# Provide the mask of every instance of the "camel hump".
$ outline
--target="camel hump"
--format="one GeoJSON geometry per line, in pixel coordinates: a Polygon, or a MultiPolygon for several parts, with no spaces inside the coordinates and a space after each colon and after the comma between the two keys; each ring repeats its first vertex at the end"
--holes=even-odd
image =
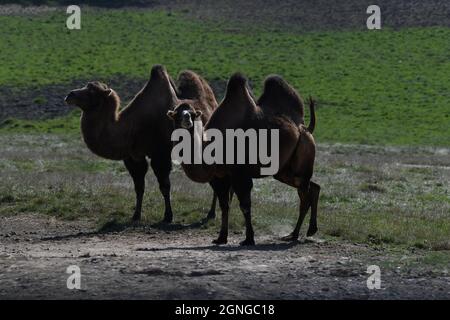
{"type": "Polygon", "coordinates": [[[166,73],[166,69],[163,65],[157,64],[158,65],[154,65],[151,70],[150,79],[163,78],[164,78],[166,73]]]}
{"type": "Polygon", "coordinates": [[[246,100],[253,100],[252,103],[253,105],[256,100],[250,87],[247,79],[242,73],[238,72],[232,75],[228,81],[225,95],[225,99],[230,99],[242,97],[246,100]]]}
{"type": "Polygon", "coordinates": [[[178,77],[178,89],[177,93],[180,99],[199,100],[205,101],[213,110],[217,107],[217,102],[214,95],[213,91],[205,79],[204,79],[199,75],[194,72],[189,70],[185,70],[180,73],[178,77]]]}
{"type": "Polygon", "coordinates": [[[271,113],[282,114],[289,117],[291,119],[297,124],[304,124],[304,105],[302,100],[294,88],[289,85],[283,78],[277,75],[272,75],[265,79],[263,93],[257,103],[264,111],[271,113]]]}
{"type": "Polygon", "coordinates": [[[238,91],[245,89],[247,86],[247,79],[242,73],[238,72],[232,75],[228,81],[226,95],[235,93],[238,91]]]}
{"type": "Polygon", "coordinates": [[[186,70],[180,73],[178,77],[178,84],[179,98],[184,99],[200,99],[204,95],[203,84],[201,80],[200,81],[200,76],[193,72],[194,71],[186,70]]]}

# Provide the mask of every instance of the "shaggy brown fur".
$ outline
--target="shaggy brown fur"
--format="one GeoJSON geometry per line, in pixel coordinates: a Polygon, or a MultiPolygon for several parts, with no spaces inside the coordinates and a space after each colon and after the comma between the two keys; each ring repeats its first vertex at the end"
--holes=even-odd
{"type": "Polygon", "coordinates": [[[135,97],[127,107],[120,111],[120,100],[116,92],[104,84],[97,82],[88,83],[85,87],[71,91],[65,100],[67,104],[78,106],[82,109],[81,128],[84,141],[92,152],[102,157],[113,160],[123,160],[125,165],[133,179],[136,193],[136,205],[133,220],[140,220],[142,203],[145,186],[145,176],[148,170],[147,157],[151,159],[151,166],[157,178],[161,192],[165,201],[164,222],[171,222],[173,218],[170,197],[170,184],[169,175],[172,167],[171,158],[172,143],[170,138],[174,126],[165,115],[178,101],[175,90],[171,84],[171,80],[163,66],[157,65],[152,68],[150,78],[144,87],[135,97]]]}
{"type": "Polygon", "coordinates": [[[178,97],[181,99],[198,101],[198,109],[202,111],[203,115],[208,119],[214,110],[217,108],[218,104],[214,94],[211,88],[207,82],[202,78],[195,73],[191,71],[187,70],[180,73],[178,77],[178,97]]]}
{"type": "Polygon", "coordinates": [[[265,80],[263,93],[256,103],[262,108],[267,116],[274,116],[282,114],[288,116],[296,125],[304,124],[304,108],[302,99],[292,87],[287,84],[280,76],[274,75],[269,77],[265,80]]]}
{"type": "MultiPolygon", "coordinates": [[[[279,162],[280,166],[278,172],[274,177],[282,182],[297,188],[301,202],[299,218],[295,230],[283,240],[294,240],[298,238],[301,225],[310,206],[311,208],[311,217],[308,235],[313,235],[317,230],[316,218],[317,214],[317,205],[320,187],[311,181],[315,156],[315,143],[311,134],[315,125],[310,125],[311,132],[304,126],[303,111],[303,104],[297,93],[281,77],[269,77],[265,83],[264,91],[259,101],[262,105],[257,105],[248,87],[246,78],[239,74],[235,74],[229,80],[225,97],[206,125],[205,129],[215,128],[221,130],[225,136],[225,129],[278,129],[280,136],[279,162]]],[[[228,165],[203,166],[204,175],[213,181],[213,187],[219,198],[219,203],[222,210],[222,225],[218,239],[213,243],[222,244],[227,242],[228,230],[229,192],[231,187],[239,199],[241,209],[244,215],[246,223],[246,239],[240,244],[245,245],[254,245],[254,234],[251,221],[251,190],[253,186],[252,178],[260,178],[260,165],[228,165]]],[[[313,100],[310,100],[311,118],[315,120],[313,100]]],[[[174,112],[175,118],[179,115],[177,108],[174,112]]],[[[183,109],[188,108],[184,104],[183,109]]]]}
{"type": "MultiPolygon", "coordinates": [[[[190,112],[190,116],[189,120],[201,120],[204,125],[209,119],[211,115],[218,105],[212,90],[206,81],[192,71],[187,70],[180,73],[178,77],[178,87],[176,88],[177,94],[180,99],[176,108],[180,117],[175,116],[177,113],[169,110],[167,114],[172,121],[173,119],[176,128],[182,127],[183,118],[181,116],[182,112],[186,110],[190,112]]],[[[201,165],[187,164],[182,164],[182,167],[188,177],[192,180],[200,183],[211,182],[211,179],[205,175],[205,171],[203,170],[201,165]]],[[[217,196],[215,192],[211,208],[216,207],[217,196]]],[[[215,211],[211,210],[207,218],[215,218],[215,211]]]]}

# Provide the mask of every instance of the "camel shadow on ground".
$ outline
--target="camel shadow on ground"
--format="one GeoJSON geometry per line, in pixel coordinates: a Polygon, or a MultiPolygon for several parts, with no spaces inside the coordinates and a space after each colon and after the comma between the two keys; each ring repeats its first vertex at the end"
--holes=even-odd
{"type": "MultiPolygon", "coordinates": [[[[178,223],[171,223],[161,222],[155,223],[150,225],[151,228],[162,231],[177,231],[186,230],[199,229],[207,225],[208,222],[214,220],[213,218],[209,218],[205,217],[206,218],[203,218],[199,221],[188,224],[178,223]]],[[[191,211],[181,213],[184,214],[193,212],[196,210],[191,210],[191,211]]]]}
{"type": "Polygon", "coordinates": [[[312,241],[306,241],[302,241],[282,242],[278,242],[257,244],[253,246],[227,245],[216,245],[194,246],[180,247],[182,246],[164,247],[138,248],[137,251],[175,251],[179,250],[184,251],[202,251],[207,250],[225,252],[248,251],[281,251],[288,250],[297,246],[314,242],[312,241]]]}
{"type": "MultiPolygon", "coordinates": [[[[199,221],[188,224],[159,222],[155,223],[146,223],[131,221],[119,221],[116,219],[112,219],[103,224],[96,230],[84,232],[79,232],[71,234],[50,236],[41,238],[42,241],[53,241],[73,239],[85,237],[104,235],[122,232],[128,230],[140,230],[147,232],[149,228],[162,231],[178,231],[199,229],[207,225],[208,222],[213,219],[205,217],[199,221]]],[[[194,209],[190,211],[181,213],[182,214],[190,213],[200,209],[194,209]]]]}

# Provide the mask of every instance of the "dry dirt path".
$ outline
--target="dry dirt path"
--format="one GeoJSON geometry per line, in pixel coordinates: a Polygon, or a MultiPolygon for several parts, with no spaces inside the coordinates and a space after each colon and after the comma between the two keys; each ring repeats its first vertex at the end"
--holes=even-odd
{"type": "Polygon", "coordinates": [[[56,299],[257,299],[310,299],[347,298],[366,299],[381,298],[394,299],[401,298],[450,299],[450,276],[419,269],[407,272],[394,268],[382,269],[382,290],[369,290],[366,285],[368,265],[380,263],[389,258],[386,254],[366,246],[337,242],[329,242],[318,239],[291,244],[283,243],[273,238],[256,238],[258,245],[252,248],[243,248],[238,246],[240,235],[233,235],[229,245],[219,247],[210,245],[211,236],[199,230],[164,231],[151,228],[138,228],[116,233],[97,234],[89,222],[64,222],[35,215],[0,217],[0,299],[56,299]],[[78,265],[81,270],[81,290],[67,290],[65,269],[70,265],[78,265]]]}

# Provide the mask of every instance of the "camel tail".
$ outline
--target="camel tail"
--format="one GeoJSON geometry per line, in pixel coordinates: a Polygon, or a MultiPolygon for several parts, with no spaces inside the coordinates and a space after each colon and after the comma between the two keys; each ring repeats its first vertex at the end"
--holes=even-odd
{"type": "Polygon", "coordinates": [[[310,122],[308,127],[307,130],[312,134],[315,128],[316,123],[315,106],[315,102],[310,95],[309,99],[310,115],[310,122]]]}

